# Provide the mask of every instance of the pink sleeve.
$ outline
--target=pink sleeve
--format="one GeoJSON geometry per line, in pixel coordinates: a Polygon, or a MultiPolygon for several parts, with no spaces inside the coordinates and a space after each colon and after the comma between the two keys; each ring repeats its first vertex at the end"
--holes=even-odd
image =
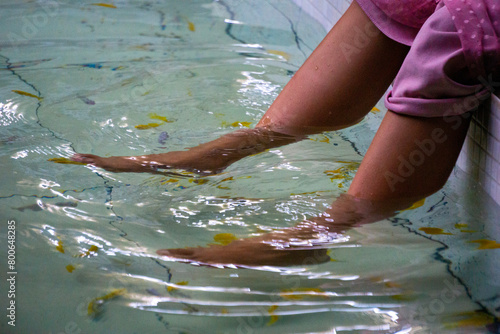
{"type": "MultiPolygon", "coordinates": [[[[386,107],[395,112],[409,115],[429,117],[440,117],[461,114],[472,110],[489,97],[494,88],[490,79],[499,80],[498,73],[489,68],[484,70],[490,74],[492,78],[478,76],[476,71],[471,71],[471,60],[466,58],[467,53],[462,43],[464,32],[456,28],[449,10],[441,3],[438,8],[425,23],[418,34],[394,82],[392,91],[386,97],[386,107]]],[[[498,49],[491,54],[497,59],[500,53],[498,49]]],[[[478,66],[477,60],[474,66],[478,66]]]]}
{"type": "Polygon", "coordinates": [[[399,0],[356,0],[359,5],[378,29],[388,37],[402,44],[411,45],[415,37],[423,24],[434,11],[436,6],[436,0],[407,0],[403,1],[399,0]]]}

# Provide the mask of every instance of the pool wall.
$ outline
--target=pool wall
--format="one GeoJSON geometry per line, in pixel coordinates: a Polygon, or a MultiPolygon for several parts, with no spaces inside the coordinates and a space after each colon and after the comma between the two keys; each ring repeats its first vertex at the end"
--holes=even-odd
{"type": "MultiPolygon", "coordinates": [[[[494,95],[490,101],[486,102],[483,108],[473,116],[471,126],[468,133],[467,138],[457,162],[457,166],[466,172],[475,181],[494,199],[496,203],[500,204],[500,183],[499,179],[500,173],[500,99],[494,95]]],[[[349,6],[352,0],[292,0],[307,13],[315,19],[328,31],[341,16],[349,6]]]]}

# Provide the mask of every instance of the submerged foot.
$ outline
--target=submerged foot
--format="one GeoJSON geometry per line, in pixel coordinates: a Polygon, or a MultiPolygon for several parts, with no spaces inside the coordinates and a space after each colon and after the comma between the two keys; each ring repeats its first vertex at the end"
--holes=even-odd
{"type": "Polygon", "coordinates": [[[71,157],[72,161],[80,162],[84,163],[105,169],[109,171],[116,172],[151,172],[157,170],[159,164],[148,160],[143,157],[129,157],[123,156],[105,157],[101,157],[96,155],[88,154],[76,154],[71,157]]]}
{"type": "Polygon", "coordinates": [[[188,151],[176,151],[159,154],[155,154],[139,156],[123,156],[103,157],[91,154],[76,154],[71,157],[72,161],[84,163],[114,172],[144,172],[157,173],[159,169],[181,169],[203,175],[210,175],[215,174],[224,169],[227,165],[226,161],[218,156],[199,150],[190,150],[188,151]]]}
{"type": "Polygon", "coordinates": [[[216,265],[251,266],[288,266],[317,264],[329,261],[330,257],[326,254],[326,249],[278,249],[268,244],[254,242],[251,238],[238,240],[224,246],[220,245],[210,245],[207,247],[199,247],[176,249],[161,249],[157,251],[157,254],[168,257],[175,260],[197,264],[216,265]]]}

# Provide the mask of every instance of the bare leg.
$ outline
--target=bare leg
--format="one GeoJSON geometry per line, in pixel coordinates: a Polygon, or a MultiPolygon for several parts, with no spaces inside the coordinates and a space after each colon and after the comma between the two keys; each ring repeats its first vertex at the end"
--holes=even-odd
{"type": "Polygon", "coordinates": [[[75,155],[72,160],[84,162],[114,171],[151,172],[159,168],[180,168],[197,171],[205,174],[220,171],[235,161],[252,154],[300,140],[306,135],[343,128],[361,120],[381,97],[397,73],[409,48],[389,39],[378,30],[354,1],[348,10],[289,82],[258,124],[256,129],[242,130],[190,149],[183,151],[133,157],[118,157],[104,158],[93,155],[83,154],[75,155]]]}
{"type": "Polygon", "coordinates": [[[328,260],[326,249],[320,244],[308,246],[293,246],[293,242],[314,240],[322,233],[342,233],[353,227],[374,222],[391,216],[398,210],[406,208],[416,201],[440,189],[447,179],[455,163],[463,143],[469,124],[468,115],[445,118],[424,118],[405,116],[388,112],[358,171],[348,192],[333,203],[331,207],[321,215],[301,223],[294,227],[252,238],[238,240],[226,246],[214,246],[183,249],[162,249],[156,253],[190,262],[199,262],[207,264],[260,265],[277,265],[281,266],[320,263],[328,260]],[[281,244],[281,249],[275,246],[281,244]]]}
{"type": "Polygon", "coordinates": [[[397,199],[402,202],[402,206],[410,204],[414,201],[429,195],[440,189],[446,182],[456,162],[465,138],[469,124],[469,114],[444,118],[438,117],[434,118],[414,117],[388,112],[385,117],[359,168],[348,192],[350,195],[360,198],[378,201],[393,200],[397,199]]]}

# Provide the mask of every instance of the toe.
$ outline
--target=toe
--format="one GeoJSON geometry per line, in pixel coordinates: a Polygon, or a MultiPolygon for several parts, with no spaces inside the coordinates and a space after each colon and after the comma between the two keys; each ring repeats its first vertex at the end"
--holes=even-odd
{"type": "Polygon", "coordinates": [[[96,156],[85,154],[74,154],[70,159],[73,161],[86,163],[91,164],[95,162],[95,161],[94,157],[96,156]]]}

